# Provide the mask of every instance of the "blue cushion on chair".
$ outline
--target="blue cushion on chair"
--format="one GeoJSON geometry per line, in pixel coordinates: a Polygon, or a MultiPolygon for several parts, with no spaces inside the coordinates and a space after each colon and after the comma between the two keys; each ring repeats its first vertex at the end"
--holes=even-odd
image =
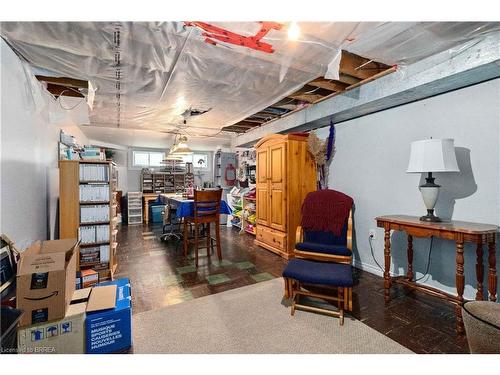
{"type": "Polygon", "coordinates": [[[293,259],[288,262],[288,264],[283,272],[283,277],[294,279],[305,283],[335,286],[340,287],[350,287],[353,285],[352,270],[351,265],[313,261],[301,259],[293,259]]]}
{"type": "Polygon", "coordinates": [[[325,244],[341,246],[346,246],[347,242],[347,230],[348,226],[346,221],[341,233],[340,236],[335,236],[332,232],[314,231],[310,231],[304,230],[304,242],[308,242],[325,244]]]}
{"type": "Polygon", "coordinates": [[[344,246],[332,245],[317,243],[305,242],[297,243],[295,246],[296,249],[302,251],[306,251],[332,255],[347,256],[351,256],[352,252],[348,248],[344,246]]]}

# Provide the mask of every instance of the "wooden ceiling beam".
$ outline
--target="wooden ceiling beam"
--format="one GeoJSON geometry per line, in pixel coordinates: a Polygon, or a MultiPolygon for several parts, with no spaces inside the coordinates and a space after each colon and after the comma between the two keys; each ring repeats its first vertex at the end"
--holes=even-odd
{"type": "Polygon", "coordinates": [[[251,116],[241,121],[256,123],[258,125],[262,124],[263,122],[263,120],[262,119],[258,119],[252,118],[252,116],[251,116]]]}
{"type": "Polygon", "coordinates": [[[289,96],[291,98],[303,101],[309,103],[313,103],[323,98],[324,98],[324,96],[317,94],[303,94],[297,93],[299,94],[293,94],[289,96]]]}
{"type": "Polygon", "coordinates": [[[75,97],[84,98],[84,95],[78,92],[78,90],[64,86],[62,86],[50,83],[47,83],[47,90],[52,94],[57,97],[61,96],[75,97]]]}
{"type": "Polygon", "coordinates": [[[341,84],[346,84],[349,86],[356,84],[362,81],[362,80],[356,77],[351,76],[347,74],[341,73],[340,72],[338,82],[343,83],[341,84]]]}
{"type": "Polygon", "coordinates": [[[373,61],[352,53],[342,50],[342,54],[339,68],[340,72],[358,78],[362,80],[369,78],[374,75],[391,67],[384,64],[373,61]]]}
{"type": "Polygon", "coordinates": [[[239,122],[235,123],[237,124],[230,125],[233,126],[237,126],[241,128],[251,129],[256,127],[260,125],[254,122],[247,122],[244,120],[239,122]]]}
{"type": "Polygon", "coordinates": [[[83,88],[88,89],[88,81],[76,79],[65,77],[53,77],[38,75],[34,76],[40,81],[42,81],[53,84],[63,86],[75,88],[83,88]]]}
{"type": "Polygon", "coordinates": [[[313,86],[325,89],[330,91],[337,92],[345,90],[345,88],[349,86],[349,84],[343,82],[331,80],[328,80],[322,77],[319,77],[314,80],[308,83],[309,86],[313,86]]]}

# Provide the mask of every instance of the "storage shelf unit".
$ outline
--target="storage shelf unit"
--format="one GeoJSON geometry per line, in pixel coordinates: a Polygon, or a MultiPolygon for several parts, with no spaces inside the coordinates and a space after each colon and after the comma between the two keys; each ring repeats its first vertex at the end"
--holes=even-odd
{"type": "Polygon", "coordinates": [[[78,238],[80,242],[80,252],[78,256],[77,270],[90,268],[97,271],[101,280],[113,278],[113,274],[117,267],[117,258],[116,254],[117,246],[116,235],[118,222],[116,216],[116,196],[117,174],[115,163],[108,161],[95,161],[61,160],[59,163],[60,183],[59,235],[61,239],[68,238],[78,238]],[[93,236],[95,241],[89,241],[93,236]]]}
{"type": "Polygon", "coordinates": [[[142,203],[142,192],[128,192],[128,225],[137,224],[142,224],[143,220],[142,203]]]}
{"type": "Polygon", "coordinates": [[[184,188],[184,184],[185,172],[157,172],[143,171],[141,174],[141,187],[142,193],[146,194],[157,193],[169,193],[182,192],[184,188]]]}
{"type": "Polygon", "coordinates": [[[242,227],[246,233],[253,234],[251,235],[256,235],[256,222],[254,218],[253,222],[248,219],[252,214],[255,218],[256,212],[256,197],[251,197],[243,196],[242,199],[243,206],[242,217],[241,221],[242,227]]]}

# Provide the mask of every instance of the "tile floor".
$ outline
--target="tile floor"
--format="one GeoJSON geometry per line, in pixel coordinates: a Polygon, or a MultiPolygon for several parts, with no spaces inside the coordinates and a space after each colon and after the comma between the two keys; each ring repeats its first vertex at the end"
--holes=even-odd
{"type": "MultiPolygon", "coordinates": [[[[164,242],[159,240],[161,225],[153,226],[149,225],[129,226],[124,225],[119,232],[118,260],[119,264],[116,277],[130,277],[133,290],[132,303],[134,314],[174,304],[279,277],[287,261],[274,254],[253,244],[254,237],[246,233],[242,234],[231,228],[221,227],[221,239],[223,259],[220,263],[215,255],[207,258],[206,249],[200,250],[199,269],[195,268],[193,256],[185,258],[182,253],[182,246],[176,247],[175,240],[164,242]]],[[[354,304],[353,317],[418,353],[469,353],[466,338],[455,333],[455,319],[453,306],[435,298],[409,290],[399,285],[394,286],[391,295],[391,301],[386,304],[384,300],[383,278],[355,269],[354,304]]]]}

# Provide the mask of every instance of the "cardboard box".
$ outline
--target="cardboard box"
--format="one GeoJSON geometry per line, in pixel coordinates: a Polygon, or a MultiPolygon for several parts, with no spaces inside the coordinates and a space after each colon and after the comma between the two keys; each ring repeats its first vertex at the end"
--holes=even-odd
{"type": "Polygon", "coordinates": [[[67,308],[71,301],[75,287],[76,260],[78,252],[78,242],[75,238],[51,241],[37,242],[23,252],[18,266],[17,279],[17,308],[24,310],[24,314],[19,323],[21,327],[38,323],[48,322],[64,318],[67,308]]]}
{"type": "Polygon", "coordinates": [[[102,283],[92,289],[90,298],[94,297],[92,308],[87,307],[86,328],[86,353],[97,354],[118,352],[128,348],[132,345],[131,338],[131,297],[130,284],[127,278],[102,283]],[[116,289],[113,296],[109,294],[109,290],[103,291],[100,289],[113,287],[114,285],[116,289]],[[113,301],[114,305],[110,307],[113,301]]]}
{"type": "Polygon", "coordinates": [[[34,353],[47,354],[51,353],[66,354],[81,354],[85,353],[85,316],[87,305],[87,301],[91,292],[91,288],[75,291],[71,302],[63,319],[48,323],[38,324],[18,329],[18,353],[34,353]]]}
{"type": "Polygon", "coordinates": [[[120,279],[114,281],[103,283],[93,288],[87,288],[74,291],[73,297],[64,318],[56,321],[24,327],[18,330],[18,353],[40,353],[44,354],[55,353],[77,354],[86,353],[107,353],[118,352],[131,346],[131,319],[130,286],[128,279],[120,279]]]}
{"type": "Polygon", "coordinates": [[[98,284],[99,280],[99,273],[96,271],[92,269],[86,269],[80,271],[81,279],[81,288],[87,288],[92,287],[98,284]]]}
{"type": "Polygon", "coordinates": [[[81,280],[81,272],[79,271],[76,272],[75,283],[75,290],[77,290],[82,289],[81,280]]]}

